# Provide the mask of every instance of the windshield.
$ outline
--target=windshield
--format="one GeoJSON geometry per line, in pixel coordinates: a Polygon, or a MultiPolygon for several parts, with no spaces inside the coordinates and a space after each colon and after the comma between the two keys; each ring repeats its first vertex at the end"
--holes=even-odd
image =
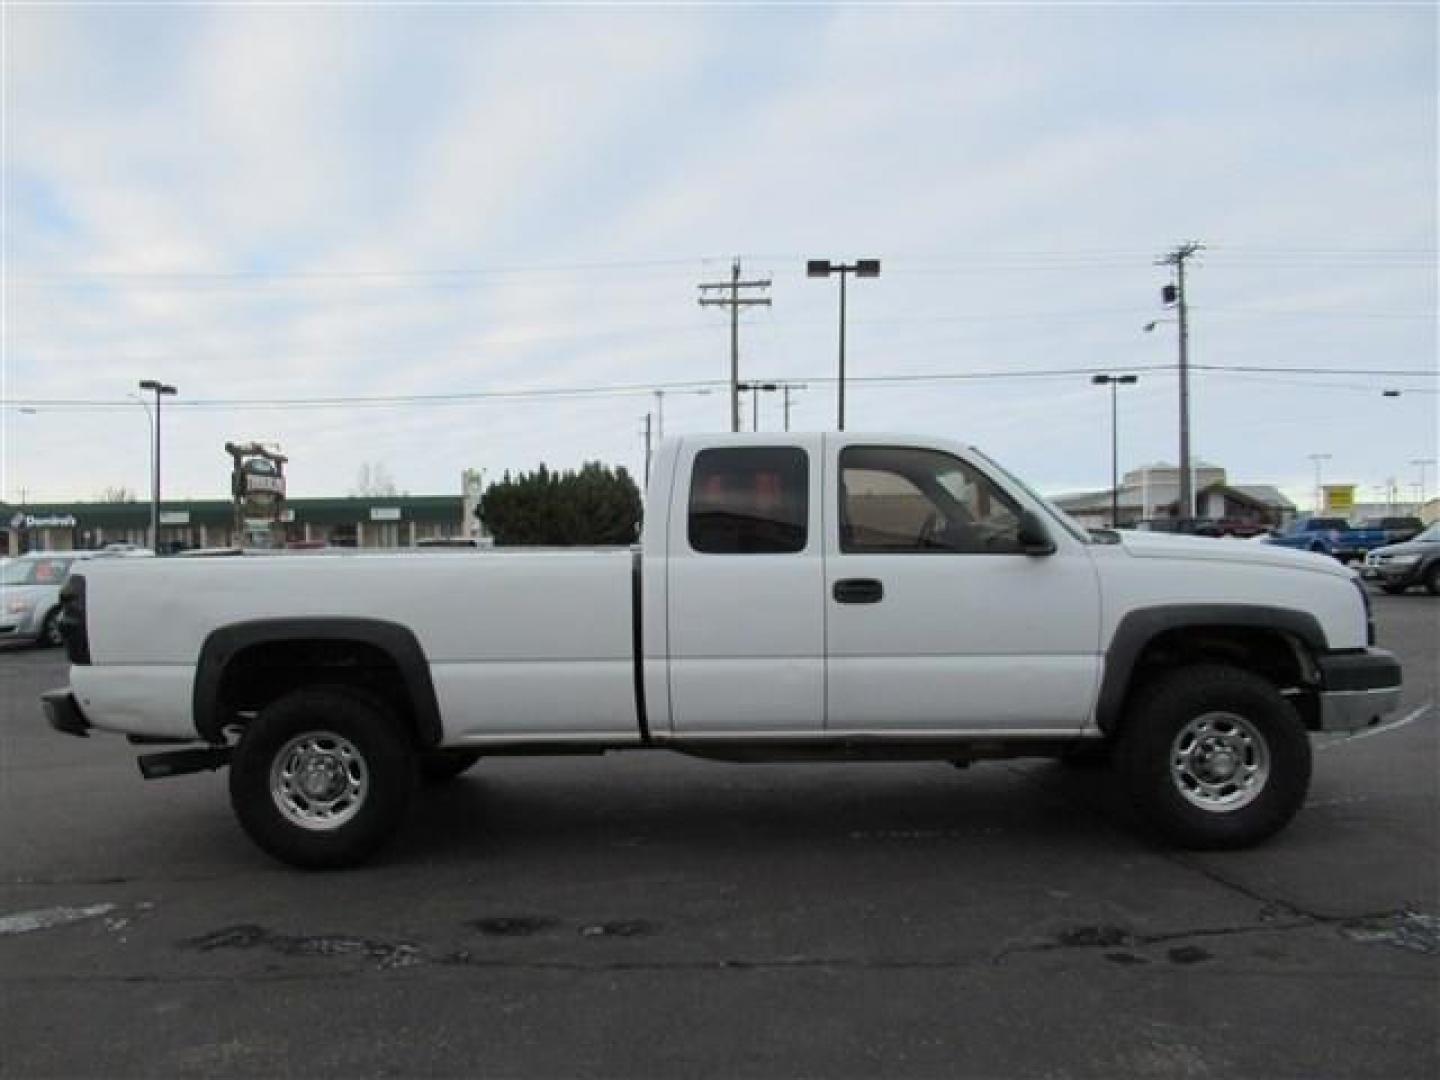
{"type": "Polygon", "coordinates": [[[1415,541],[1424,542],[1440,542],[1440,521],[1437,521],[1426,528],[1414,538],[1415,541]]]}
{"type": "Polygon", "coordinates": [[[59,585],[64,579],[73,560],[68,558],[26,558],[16,560],[0,569],[0,585],[14,586],[35,585],[59,585]]]}
{"type": "Polygon", "coordinates": [[[1030,486],[1015,476],[977,448],[971,446],[969,450],[999,474],[1012,485],[1022,491],[1041,506],[1054,520],[1079,541],[1089,544],[1096,542],[1086,529],[1066,513],[1033,490],[1030,486]]]}

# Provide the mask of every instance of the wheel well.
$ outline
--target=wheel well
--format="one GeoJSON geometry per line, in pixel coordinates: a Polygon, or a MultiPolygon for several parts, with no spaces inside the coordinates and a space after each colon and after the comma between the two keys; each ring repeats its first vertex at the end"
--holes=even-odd
{"type": "Polygon", "coordinates": [[[350,687],[370,694],[387,703],[417,746],[422,743],[410,694],[403,674],[396,660],[382,648],[366,642],[314,639],[264,641],[241,649],[226,664],[217,688],[216,707],[221,727],[236,724],[245,725],[253,715],[287,693],[300,688],[320,684],[350,687]]]}
{"type": "Polygon", "coordinates": [[[1318,700],[1313,692],[1314,680],[1313,668],[1303,647],[1293,636],[1278,630],[1241,626],[1194,626],[1173,628],[1156,635],[1137,657],[1126,698],[1131,698],[1139,688],[1172,670],[1200,663],[1221,663],[1247,670],[1264,679],[1285,694],[1307,728],[1319,729],[1318,700]]]}

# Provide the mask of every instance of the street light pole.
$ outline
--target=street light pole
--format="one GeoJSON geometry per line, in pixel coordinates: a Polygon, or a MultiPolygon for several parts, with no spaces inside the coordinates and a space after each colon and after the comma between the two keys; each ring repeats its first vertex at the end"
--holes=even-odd
{"type": "Polygon", "coordinates": [[[845,375],[846,353],[846,280],[848,275],[854,273],[857,277],[872,278],[880,276],[880,259],[860,259],[851,264],[833,263],[827,260],[808,260],[807,265],[807,277],[827,277],[837,273],[840,277],[838,392],[838,430],[843,432],[845,428],[845,375]]]}
{"type": "Polygon", "coordinates": [[[761,391],[773,392],[780,388],[779,384],[771,382],[762,383],[758,382],[739,382],[737,386],[737,392],[752,392],[752,431],[758,431],[758,407],[759,395],[761,391]]]}
{"type": "Polygon", "coordinates": [[[1117,393],[1119,385],[1135,385],[1138,381],[1138,376],[1131,374],[1120,375],[1110,374],[1097,374],[1092,376],[1091,381],[1093,385],[1108,385],[1110,389],[1112,420],[1112,441],[1111,529],[1118,527],[1119,507],[1118,440],[1118,397],[1117,393]]]}
{"type": "Polygon", "coordinates": [[[1315,472],[1315,515],[1319,516],[1323,507],[1322,463],[1333,458],[1330,453],[1313,453],[1307,456],[1314,462],[1315,472]]]}
{"type": "Polygon", "coordinates": [[[1426,467],[1437,464],[1437,459],[1433,457],[1428,458],[1412,459],[1409,464],[1419,467],[1419,478],[1420,493],[1418,501],[1422,506],[1425,500],[1426,484],[1426,467]]]}
{"type": "Polygon", "coordinates": [[[151,550],[159,555],[159,512],[161,493],[161,398],[166,395],[174,395],[178,392],[175,387],[156,380],[147,379],[140,382],[139,389],[153,392],[155,397],[154,432],[154,449],[152,465],[152,497],[150,543],[151,550]]]}
{"type": "Polygon", "coordinates": [[[791,407],[791,392],[809,388],[805,383],[787,383],[779,384],[783,394],[783,402],[784,428],[786,432],[790,431],[791,407]]]}

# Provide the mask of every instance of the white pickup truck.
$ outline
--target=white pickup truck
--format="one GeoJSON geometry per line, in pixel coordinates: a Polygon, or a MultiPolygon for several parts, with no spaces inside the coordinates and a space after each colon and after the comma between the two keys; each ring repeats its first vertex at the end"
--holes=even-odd
{"type": "Polygon", "coordinates": [[[1145,825],[1180,846],[1232,847],[1256,843],[1285,825],[1303,803],[1312,770],[1308,734],[1372,726],[1400,703],[1400,665],[1375,645],[1367,598],[1354,573],[1324,556],[1235,541],[1117,532],[1088,533],[978,451],[938,439],[832,433],[687,437],[664,442],[654,463],[640,548],[92,561],[67,583],[62,621],[71,663],[69,687],[43,696],[50,725],[65,733],[123,732],[135,743],[192,743],[139,758],[147,779],[228,765],[232,805],[244,829],[266,852],[301,867],[344,866],[366,859],[396,828],[419,778],[453,776],[484,756],[666,749],[723,760],[941,759],[964,765],[983,758],[1109,754],[1145,825]]]}

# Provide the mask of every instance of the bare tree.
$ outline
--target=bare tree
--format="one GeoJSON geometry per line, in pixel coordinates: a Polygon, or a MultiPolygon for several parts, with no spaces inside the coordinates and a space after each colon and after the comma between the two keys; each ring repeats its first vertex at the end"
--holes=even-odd
{"type": "Polygon", "coordinates": [[[395,481],[382,462],[363,462],[357,474],[356,482],[350,494],[355,497],[393,497],[399,494],[395,481]]]}
{"type": "Polygon", "coordinates": [[[123,486],[115,487],[111,486],[105,488],[99,498],[100,502],[112,504],[127,503],[133,503],[137,501],[136,493],[123,486]]]}

